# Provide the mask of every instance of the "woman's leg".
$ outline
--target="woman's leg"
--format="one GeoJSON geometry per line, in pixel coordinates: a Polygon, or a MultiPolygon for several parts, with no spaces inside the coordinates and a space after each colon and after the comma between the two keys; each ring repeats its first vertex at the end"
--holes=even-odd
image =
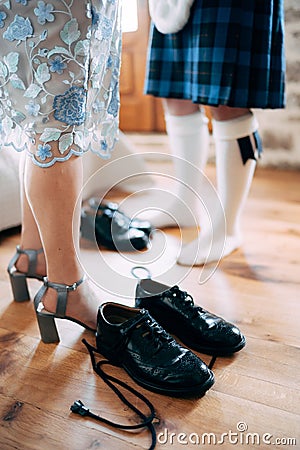
{"type": "Polygon", "coordinates": [[[183,250],[178,260],[181,265],[201,265],[208,262],[217,261],[222,257],[227,256],[241,245],[240,216],[250,188],[256,164],[254,156],[255,148],[253,133],[257,131],[258,126],[254,116],[248,109],[236,108],[230,108],[223,105],[216,108],[211,108],[211,112],[214,119],[213,124],[216,154],[217,176],[217,189],[222,208],[215,208],[215,215],[211,217],[211,229],[201,230],[199,238],[187,245],[183,250]],[[243,159],[250,150],[253,156],[244,163],[243,159]],[[245,145],[244,150],[241,138],[245,145]]]}
{"type": "Polygon", "coordinates": [[[174,172],[178,189],[173,194],[173,198],[166,209],[166,213],[158,213],[151,215],[150,219],[153,225],[158,228],[176,225],[176,221],[179,226],[190,226],[195,225],[194,215],[197,204],[197,194],[199,190],[201,182],[201,173],[195,174],[195,170],[201,171],[204,167],[207,161],[209,132],[205,115],[199,110],[199,106],[188,100],[174,99],[164,99],[164,105],[166,125],[171,151],[174,158],[174,172]],[[175,195],[178,199],[173,199],[175,195]],[[175,220],[171,220],[173,216],[175,220]]]}
{"type": "MultiPolygon", "coordinates": [[[[46,260],[48,281],[70,285],[82,278],[83,270],[80,264],[79,257],[80,210],[81,206],[80,198],[82,186],[82,157],[72,157],[63,163],[58,162],[48,168],[42,168],[32,163],[31,159],[27,158],[25,168],[25,190],[38,227],[43,245],[46,260]]],[[[87,280],[75,291],[69,292],[66,315],[81,321],[92,328],[95,328],[98,303],[99,303],[87,280]]],[[[56,292],[49,288],[43,301],[46,310],[54,312],[56,308],[56,292]]]]}
{"type": "MultiPolygon", "coordinates": [[[[42,248],[42,244],[38,228],[34,217],[26,196],[24,186],[24,180],[25,162],[27,157],[24,151],[20,159],[19,172],[20,190],[21,204],[22,212],[21,210],[22,224],[20,246],[23,249],[29,249],[38,250],[42,248]]],[[[36,273],[39,275],[46,276],[46,266],[44,253],[39,253],[37,256],[37,262],[36,273]]],[[[15,265],[20,272],[28,272],[28,257],[22,253],[15,265]]]]}

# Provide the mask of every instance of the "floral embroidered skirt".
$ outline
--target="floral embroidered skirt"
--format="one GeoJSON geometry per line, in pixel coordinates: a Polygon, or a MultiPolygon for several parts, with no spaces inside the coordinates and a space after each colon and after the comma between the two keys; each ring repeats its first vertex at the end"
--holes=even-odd
{"type": "Polygon", "coordinates": [[[119,78],[121,43],[120,16],[119,0],[45,0],[0,0],[0,147],[10,146],[19,151],[27,150],[34,162],[41,167],[49,167],[57,161],[65,161],[73,155],[80,155],[85,151],[90,150],[108,159],[118,134],[119,92],[119,78]]]}

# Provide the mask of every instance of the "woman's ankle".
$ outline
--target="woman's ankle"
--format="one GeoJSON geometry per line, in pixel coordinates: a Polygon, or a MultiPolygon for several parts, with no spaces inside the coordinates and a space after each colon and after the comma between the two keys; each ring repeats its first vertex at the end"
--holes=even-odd
{"type": "Polygon", "coordinates": [[[60,284],[68,286],[72,286],[84,277],[84,274],[81,268],[64,271],[62,269],[64,268],[58,266],[55,270],[48,268],[47,277],[49,282],[54,283],[60,284]],[[61,269],[62,270],[57,270],[57,269],[61,269]]]}
{"type": "MultiPolygon", "coordinates": [[[[100,301],[93,289],[88,279],[86,279],[74,290],[68,291],[66,309],[66,316],[76,319],[84,323],[93,329],[96,327],[96,321],[98,308],[100,301]]],[[[55,288],[49,287],[45,293],[42,300],[43,305],[46,311],[53,313],[55,313],[57,308],[58,294],[55,288]]]]}

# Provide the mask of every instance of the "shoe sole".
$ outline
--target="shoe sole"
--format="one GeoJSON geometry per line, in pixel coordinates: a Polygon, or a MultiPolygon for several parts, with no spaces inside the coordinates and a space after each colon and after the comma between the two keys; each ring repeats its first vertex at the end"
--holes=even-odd
{"type": "Polygon", "coordinates": [[[206,347],[199,345],[195,344],[187,339],[181,337],[177,334],[174,333],[179,340],[186,346],[195,351],[206,354],[212,356],[218,357],[219,356],[229,356],[239,351],[243,348],[244,348],[246,343],[246,339],[245,338],[238,344],[234,347],[229,347],[220,349],[218,348],[206,347]]]}
{"type": "Polygon", "coordinates": [[[134,376],[123,364],[119,366],[122,367],[134,381],[142,387],[153,392],[163,395],[166,395],[174,397],[182,397],[186,398],[191,397],[200,397],[204,396],[207,391],[212,387],[215,381],[214,376],[211,371],[210,376],[205,383],[191,387],[186,387],[179,389],[171,389],[159,387],[150,383],[144,381],[134,376]]]}
{"type": "Polygon", "coordinates": [[[210,376],[205,382],[200,385],[190,386],[175,389],[154,385],[138,377],[133,373],[122,363],[119,360],[108,355],[109,351],[108,351],[98,344],[97,349],[105,358],[113,363],[119,367],[123,368],[128,374],[137,384],[146,389],[159,394],[171,396],[176,397],[195,397],[193,396],[201,397],[212,387],[215,381],[214,375],[212,371],[210,371],[210,376]]]}

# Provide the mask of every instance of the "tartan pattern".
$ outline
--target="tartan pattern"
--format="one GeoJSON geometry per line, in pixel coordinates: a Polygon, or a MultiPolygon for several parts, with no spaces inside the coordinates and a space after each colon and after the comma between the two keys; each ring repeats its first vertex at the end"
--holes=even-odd
{"type": "Polygon", "coordinates": [[[283,0],[195,0],[188,24],[178,33],[165,35],[158,32],[155,26],[151,26],[145,84],[145,93],[160,97],[189,99],[196,103],[214,106],[221,104],[236,107],[261,108],[281,108],[285,106],[285,77],[283,0]]]}

